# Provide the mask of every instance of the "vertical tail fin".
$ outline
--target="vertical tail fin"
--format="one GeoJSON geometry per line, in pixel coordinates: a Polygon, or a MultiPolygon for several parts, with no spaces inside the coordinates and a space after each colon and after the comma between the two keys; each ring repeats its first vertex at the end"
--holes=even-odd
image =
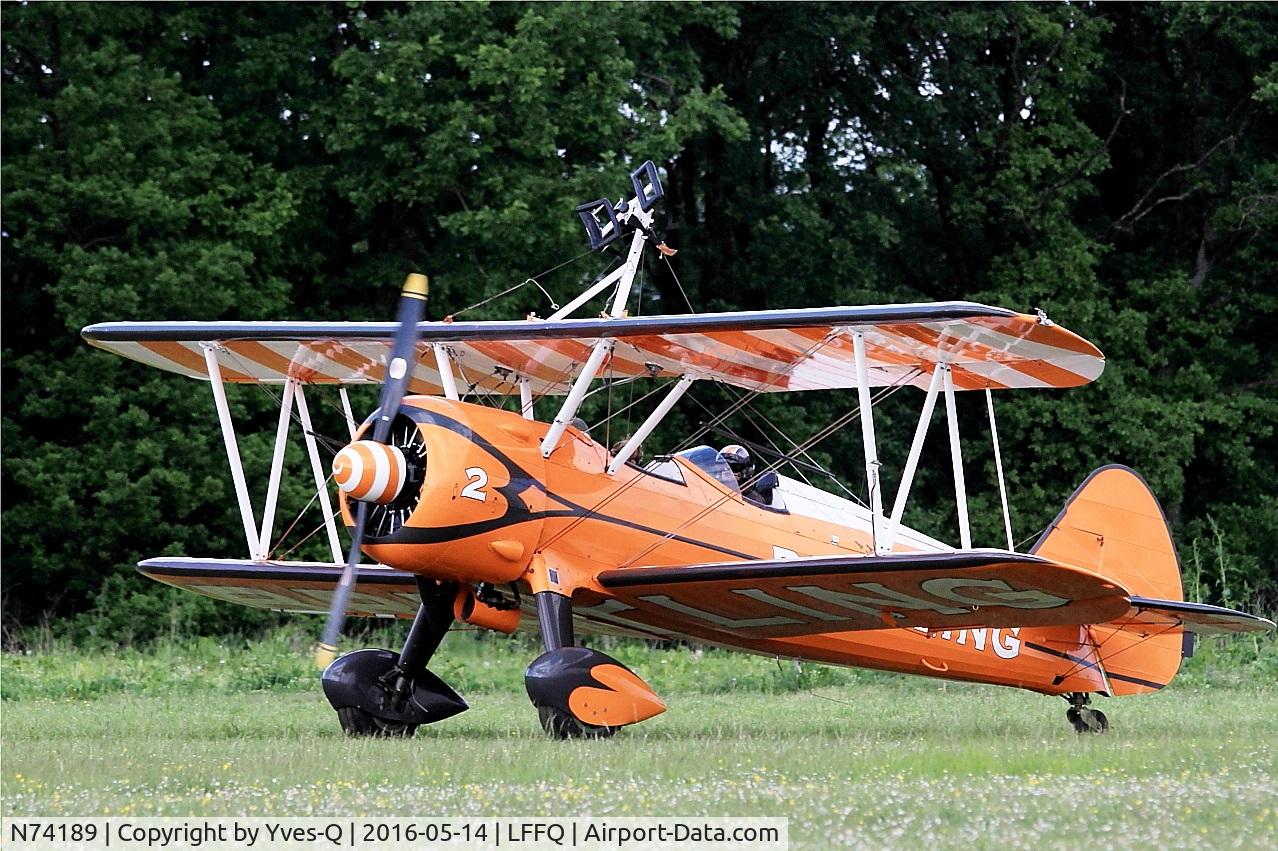
{"type": "MultiPolygon", "coordinates": [[[[1097,468],[1066,502],[1065,507],[1030,551],[1045,557],[1083,567],[1118,583],[1133,595],[1168,600],[1183,600],[1180,568],[1168,525],[1154,494],[1139,474],[1119,464],[1097,468]]],[[[1081,638],[1076,627],[1046,629],[1040,639],[1074,657],[1096,659],[1109,679],[1109,691],[1116,695],[1150,692],[1166,685],[1177,674],[1182,654],[1182,630],[1178,627],[1126,626],[1120,628],[1095,624],[1084,629],[1081,638]]]]}

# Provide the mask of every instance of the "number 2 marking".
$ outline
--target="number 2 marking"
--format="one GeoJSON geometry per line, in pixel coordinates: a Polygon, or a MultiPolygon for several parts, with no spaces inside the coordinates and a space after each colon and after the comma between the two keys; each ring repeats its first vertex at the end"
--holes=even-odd
{"type": "Polygon", "coordinates": [[[469,482],[461,491],[460,496],[482,502],[486,502],[487,494],[483,489],[488,485],[488,475],[482,468],[472,467],[464,470],[469,482]]]}

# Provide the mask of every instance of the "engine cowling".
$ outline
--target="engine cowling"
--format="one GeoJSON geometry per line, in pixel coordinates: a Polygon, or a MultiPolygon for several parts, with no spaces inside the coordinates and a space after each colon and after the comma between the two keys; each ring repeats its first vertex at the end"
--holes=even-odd
{"type": "MultiPolygon", "coordinates": [[[[407,460],[408,474],[400,492],[377,476],[368,494],[391,498],[387,503],[372,503],[363,551],[385,565],[441,580],[502,585],[521,577],[540,539],[546,503],[544,480],[545,468],[538,446],[547,426],[521,418],[517,413],[434,397],[412,396],[405,399],[386,444],[387,450],[399,449],[407,460]]],[[[358,471],[353,460],[343,476],[355,484],[340,488],[342,514],[349,526],[357,492],[351,488],[367,479],[368,460],[361,457],[358,471]]],[[[396,455],[390,450],[384,456],[389,483],[396,455]]],[[[359,454],[364,432],[348,448],[359,454]]]]}

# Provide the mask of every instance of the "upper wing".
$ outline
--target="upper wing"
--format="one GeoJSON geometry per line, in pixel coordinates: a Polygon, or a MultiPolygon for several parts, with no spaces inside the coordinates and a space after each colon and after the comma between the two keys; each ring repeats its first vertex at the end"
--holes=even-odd
{"type": "Polygon", "coordinates": [[[689,630],[718,632],[746,638],[768,638],[893,627],[939,629],[1105,623],[1129,612],[1128,592],[1113,582],[1088,571],[1035,556],[997,550],[865,556],[845,555],[685,566],[618,569],[601,572],[597,580],[617,601],[607,607],[610,616],[676,633],[689,630]]]}
{"type": "MultiPolygon", "coordinates": [[[[936,363],[950,362],[956,389],[1072,387],[1094,380],[1103,370],[1104,357],[1092,343],[1042,318],[967,302],[934,303],[629,318],[422,324],[418,358],[409,392],[439,394],[442,388],[431,345],[445,344],[459,379],[477,393],[517,394],[517,377],[528,378],[536,394],[563,394],[598,339],[614,339],[617,345],[601,374],[654,377],[687,375],[717,380],[753,391],[787,391],[857,387],[851,333],[865,335],[870,385],[912,384],[925,388],[936,363]]],[[[394,327],[387,323],[324,323],[167,322],[161,323],[102,323],[81,331],[89,343],[159,368],[207,379],[203,345],[217,345],[224,380],[235,382],[281,382],[290,377],[309,383],[380,383],[394,327]]]]}

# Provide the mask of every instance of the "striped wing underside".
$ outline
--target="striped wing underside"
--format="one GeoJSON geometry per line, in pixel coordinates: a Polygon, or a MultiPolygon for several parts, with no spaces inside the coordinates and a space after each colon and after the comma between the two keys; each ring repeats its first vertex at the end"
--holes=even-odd
{"type": "MultiPolygon", "coordinates": [[[[955,389],[1065,388],[1093,381],[1104,368],[1104,357],[1090,341],[1038,317],[965,302],[611,319],[423,324],[410,393],[439,395],[442,391],[433,345],[444,345],[460,384],[478,394],[518,394],[518,378],[528,379],[536,395],[563,395],[598,339],[614,339],[616,346],[600,374],[612,378],[689,376],[720,381],[751,391],[776,392],[857,387],[852,334],[864,334],[871,386],[926,385],[937,363],[951,363],[955,389]]],[[[309,384],[379,384],[394,328],[385,323],[102,323],[81,332],[90,344],[155,367],[207,380],[204,346],[217,345],[223,380],[241,383],[278,383],[292,377],[309,384]]]]}

